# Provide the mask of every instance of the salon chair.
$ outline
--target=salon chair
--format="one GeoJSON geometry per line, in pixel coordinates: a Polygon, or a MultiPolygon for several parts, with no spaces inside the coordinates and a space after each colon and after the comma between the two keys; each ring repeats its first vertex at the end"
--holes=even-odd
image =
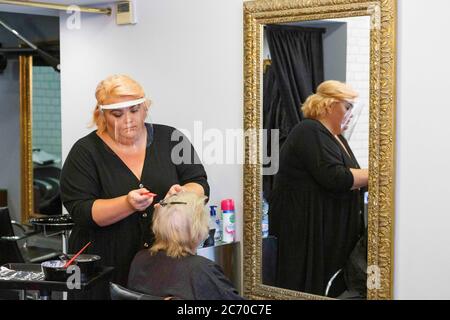
{"type": "Polygon", "coordinates": [[[28,232],[23,225],[20,224],[11,220],[8,208],[6,207],[0,207],[0,265],[7,263],[38,263],[58,257],[60,253],[52,249],[35,246],[31,246],[27,244],[26,239],[34,235],[40,234],[37,232],[28,232]],[[14,232],[13,225],[22,230],[22,235],[16,235],[14,232]],[[20,246],[19,243],[24,241],[20,246]]]}
{"type": "Polygon", "coordinates": [[[324,295],[328,297],[336,298],[345,291],[346,287],[345,282],[343,275],[343,271],[344,270],[340,269],[329,279],[324,295]]]}
{"type": "Polygon", "coordinates": [[[269,236],[262,239],[262,284],[270,286],[276,286],[277,263],[277,258],[278,254],[277,249],[278,249],[277,238],[274,236],[269,236]]]}
{"type": "MultiPolygon", "coordinates": [[[[50,249],[27,245],[26,239],[34,235],[39,234],[38,232],[28,232],[24,226],[10,219],[9,211],[7,207],[0,207],[0,266],[1,266],[7,263],[38,263],[58,257],[60,253],[50,249]],[[13,225],[17,228],[21,230],[22,235],[19,236],[14,233],[13,225]],[[23,241],[23,244],[18,244],[23,241]]],[[[0,300],[15,300],[25,298],[35,299],[36,297],[24,291],[23,292],[15,290],[0,290],[0,300]]]]}
{"type": "Polygon", "coordinates": [[[124,287],[114,283],[110,283],[110,292],[111,300],[175,300],[175,298],[173,297],[162,297],[150,295],[133,291],[124,287]]]}
{"type": "Polygon", "coordinates": [[[325,296],[342,300],[364,300],[367,298],[354,290],[348,290],[345,280],[344,273],[343,269],[339,269],[330,279],[327,285],[325,292],[325,296]]]}
{"type": "Polygon", "coordinates": [[[33,183],[35,199],[37,202],[35,205],[35,212],[47,215],[62,215],[62,205],[60,193],[60,179],[61,169],[53,166],[39,166],[35,165],[33,172],[33,183]]]}

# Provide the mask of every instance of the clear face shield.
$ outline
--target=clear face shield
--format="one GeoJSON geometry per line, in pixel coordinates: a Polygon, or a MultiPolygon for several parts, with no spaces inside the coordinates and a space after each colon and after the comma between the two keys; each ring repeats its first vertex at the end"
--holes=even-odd
{"type": "Polygon", "coordinates": [[[146,102],[147,99],[145,97],[143,98],[132,100],[126,101],[113,104],[105,105],[101,105],[99,106],[102,111],[105,110],[113,110],[127,108],[138,105],[142,104],[142,103],[146,102]]]}
{"type": "Polygon", "coordinates": [[[136,99],[107,105],[100,105],[99,107],[104,116],[109,127],[113,129],[113,133],[112,133],[114,141],[119,142],[119,146],[124,145],[130,146],[135,149],[142,145],[142,140],[146,134],[147,138],[145,143],[148,148],[153,140],[153,128],[151,124],[145,124],[146,116],[145,104],[148,100],[145,98],[136,99]],[[109,111],[106,116],[105,111],[109,111]]]}
{"type": "Polygon", "coordinates": [[[354,105],[352,102],[345,101],[344,103],[346,110],[346,112],[342,121],[341,125],[341,129],[343,130],[347,127],[352,116],[354,105]]]}
{"type": "Polygon", "coordinates": [[[342,134],[349,141],[355,128],[357,124],[363,108],[362,104],[358,102],[351,102],[345,101],[346,112],[343,119],[343,120],[341,124],[342,134]]]}

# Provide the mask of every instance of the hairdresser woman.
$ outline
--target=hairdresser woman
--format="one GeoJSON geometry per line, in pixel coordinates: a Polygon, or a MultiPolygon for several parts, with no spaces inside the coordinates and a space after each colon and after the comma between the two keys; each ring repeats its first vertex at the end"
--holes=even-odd
{"type": "Polygon", "coordinates": [[[277,286],[324,296],[329,279],[340,269],[343,268],[358,240],[363,234],[361,210],[362,189],[368,185],[368,169],[361,169],[347,141],[342,134],[346,124],[346,117],[351,111],[353,102],[358,94],[345,83],[334,81],[326,81],[317,87],[317,92],[309,97],[302,106],[302,111],[306,119],[296,126],[289,135],[280,153],[280,169],[276,176],[270,202],[270,233],[278,237],[278,259],[277,286]]]}
{"type": "MultiPolygon", "coordinates": [[[[150,104],[140,84],[128,76],[114,75],[104,80],[97,86],[96,95],[97,104],[93,113],[93,121],[97,129],[76,142],[69,153],[62,170],[61,179],[61,193],[63,203],[75,222],[69,241],[69,253],[75,253],[91,240],[86,253],[101,255],[103,265],[114,266],[114,271],[111,281],[126,286],[130,264],[137,251],[151,246],[154,239],[151,229],[153,204],[166,197],[181,191],[189,191],[201,195],[209,196],[209,187],[206,173],[190,143],[180,132],[169,126],[145,123],[150,104]],[[175,144],[180,151],[171,156],[175,144]]],[[[74,298],[93,299],[108,299],[108,290],[105,286],[87,294],[74,296],[74,298]]]]}

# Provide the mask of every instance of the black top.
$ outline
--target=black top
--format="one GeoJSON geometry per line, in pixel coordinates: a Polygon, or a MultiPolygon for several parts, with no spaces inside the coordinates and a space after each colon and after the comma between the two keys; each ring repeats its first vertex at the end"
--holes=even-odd
{"type": "Polygon", "coordinates": [[[236,300],[243,299],[238,293],[231,283],[225,276],[220,266],[219,266],[212,261],[201,256],[193,255],[178,258],[168,257],[164,251],[160,251],[152,256],[148,250],[141,250],[136,256],[133,261],[131,266],[128,284],[128,288],[132,290],[156,296],[165,297],[170,296],[181,299],[190,300],[236,300]]]}
{"type": "Polygon", "coordinates": [[[324,295],[327,283],[335,272],[342,268],[362,233],[361,204],[360,190],[351,190],[354,180],[350,168],[360,168],[345,138],[341,135],[339,138],[349,152],[349,155],[332,134],[319,121],[306,119],[294,128],[282,148],[280,154],[280,165],[269,201],[269,221],[270,233],[278,238],[279,247],[277,286],[315,294],[324,295]]]}
{"type": "Polygon", "coordinates": [[[140,181],[125,164],[104,142],[94,131],[77,141],[72,148],[63,166],[61,177],[61,194],[63,203],[74,220],[75,224],[69,240],[69,253],[75,253],[91,240],[92,242],[85,253],[101,255],[104,265],[116,267],[111,281],[126,286],[129,267],[134,256],[141,249],[154,243],[151,228],[153,209],[153,204],[144,212],[135,212],[124,219],[109,226],[101,227],[94,222],[91,211],[94,201],[98,199],[110,199],[129,194],[131,190],[145,187],[152,192],[157,194],[153,203],[156,203],[164,197],[172,185],[177,184],[183,185],[190,182],[198,183],[203,187],[206,196],[210,196],[206,173],[189,141],[177,130],[169,126],[145,123],[148,131],[146,155],[140,181]],[[171,159],[171,153],[174,146],[180,143],[179,141],[184,141],[190,152],[190,156],[184,153],[178,145],[176,150],[180,150],[179,154],[197,162],[175,164],[171,159]],[[171,141],[172,132],[179,140],[171,141]]]}

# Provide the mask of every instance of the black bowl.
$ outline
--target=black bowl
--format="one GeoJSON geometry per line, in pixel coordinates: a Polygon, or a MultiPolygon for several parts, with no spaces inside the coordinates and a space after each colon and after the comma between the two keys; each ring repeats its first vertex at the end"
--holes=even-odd
{"type": "MultiPolygon", "coordinates": [[[[68,269],[63,267],[67,261],[59,260],[49,260],[51,261],[46,261],[42,263],[41,262],[41,267],[44,274],[45,280],[49,281],[53,281],[64,282],[73,274],[69,272],[68,271],[67,273],[68,269]]],[[[77,264],[75,260],[72,264],[77,264]]]]}
{"type": "MultiPolygon", "coordinates": [[[[81,278],[84,279],[88,278],[94,274],[100,265],[101,261],[101,257],[97,255],[87,254],[81,254],[73,261],[77,263],[76,264],[80,269],[81,274],[81,278]]],[[[66,256],[70,259],[75,255],[69,255],[66,256]]]]}

